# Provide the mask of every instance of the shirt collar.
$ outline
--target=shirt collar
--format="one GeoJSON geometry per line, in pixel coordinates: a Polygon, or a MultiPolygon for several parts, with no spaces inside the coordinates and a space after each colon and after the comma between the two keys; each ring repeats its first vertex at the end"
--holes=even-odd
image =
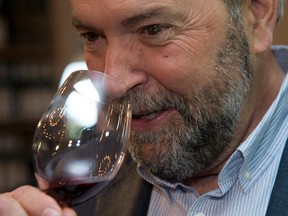
{"type": "Polygon", "coordinates": [[[267,168],[271,162],[275,157],[281,145],[280,145],[274,141],[277,134],[275,131],[275,127],[280,124],[280,122],[284,120],[285,115],[287,115],[288,93],[288,75],[286,75],[278,95],[260,122],[254,130],[242,144],[238,147],[237,151],[241,152],[243,159],[243,164],[240,171],[239,176],[240,183],[243,188],[245,192],[248,192],[257,181],[261,175],[267,168]]]}

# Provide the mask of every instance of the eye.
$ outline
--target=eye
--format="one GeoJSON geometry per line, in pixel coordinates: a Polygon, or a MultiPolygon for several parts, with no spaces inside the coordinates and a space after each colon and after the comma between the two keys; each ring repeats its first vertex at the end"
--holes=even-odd
{"type": "Polygon", "coordinates": [[[79,36],[82,41],[84,47],[84,51],[87,52],[94,52],[92,53],[101,52],[105,47],[106,43],[106,39],[104,35],[98,33],[92,32],[86,31],[88,32],[79,32],[79,36]]]}
{"type": "Polygon", "coordinates": [[[86,40],[84,41],[89,43],[94,42],[100,38],[101,37],[97,34],[92,32],[85,32],[87,33],[82,33],[80,34],[80,38],[84,38],[82,39],[86,40]]]}
{"type": "Polygon", "coordinates": [[[171,26],[160,24],[152,24],[154,25],[149,25],[141,28],[140,31],[140,33],[145,33],[151,36],[154,36],[159,34],[166,29],[170,27],[171,26]]]}
{"type": "Polygon", "coordinates": [[[148,45],[157,46],[163,45],[169,41],[169,39],[173,38],[174,34],[174,27],[173,25],[164,23],[165,24],[160,23],[162,24],[154,24],[141,27],[138,31],[139,36],[139,40],[144,43],[148,45]]]}

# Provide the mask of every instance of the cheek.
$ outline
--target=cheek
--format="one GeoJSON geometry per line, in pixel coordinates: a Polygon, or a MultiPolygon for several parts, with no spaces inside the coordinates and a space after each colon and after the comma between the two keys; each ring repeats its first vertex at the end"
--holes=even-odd
{"type": "Polygon", "coordinates": [[[85,59],[88,69],[98,71],[103,72],[105,68],[105,62],[101,57],[94,54],[93,53],[85,52],[85,59]]]}
{"type": "Polygon", "coordinates": [[[174,92],[184,96],[188,96],[191,92],[195,92],[199,89],[214,76],[213,73],[214,58],[204,49],[200,50],[196,50],[191,46],[175,44],[171,44],[164,49],[163,48],[159,54],[150,59],[156,63],[152,64],[153,68],[149,71],[157,71],[152,75],[160,83],[165,87],[174,92]]]}

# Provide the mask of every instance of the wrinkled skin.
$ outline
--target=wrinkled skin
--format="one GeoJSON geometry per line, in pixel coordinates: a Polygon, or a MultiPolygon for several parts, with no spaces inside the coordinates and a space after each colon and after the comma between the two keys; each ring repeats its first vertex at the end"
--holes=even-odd
{"type": "Polygon", "coordinates": [[[218,158],[225,148],[229,148],[229,143],[236,127],[246,93],[249,89],[250,77],[252,73],[249,60],[244,56],[249,56],[249,53],[246,36],[228,28],[230,31],[227,37],[227,41],[234,39],[233,43],[229,43],[220,48],[218,53],[216,62],[213,68],[216,74],[212,81],[206,84],[190,97],[184,97],[179,94],[174,94],[166,89],[162,88],[159,92],[147,94],[148,90],[132,90],[132,107],[139,111],[143,107],[150,112],[155,112],[160,113],[162,110],[173,109],[177,110],[177,114],[169,119],[160,127],[152,131],[142,132],[132,132],[129,149],[135,160],[146,167],[152,172],[159,177],[173,181],[182,181],[191,178],[212,165],[218,158]]]}
{"type": "MultiPolygon", "coordinates": [[[[218,187],[217,177],[228,158],[257,125],[277,95],[284,76],[270,49],[273,31],[275,26],[278,0],[244,0],[242,7],[242,18],[232,22],[222,1],[197,0],[71,0],[75,28],[84,41],[85,57],[89,68],[107,73],[125,82],[127,88],[122,90],[132,94],[131,102],[133,107],[132,135],[129,149],[135,160],[142,164],[154,174],[171,181],[180,181],[193,187],[200,195],[218,187]]],[[[49,215],[49,209],[57,212],[61,215],[76,215],[70,208],[61,209],[54,200],[35,188],[25,186],[0,195],[0,216],[10,215],[29,216],[49,215]]]]}

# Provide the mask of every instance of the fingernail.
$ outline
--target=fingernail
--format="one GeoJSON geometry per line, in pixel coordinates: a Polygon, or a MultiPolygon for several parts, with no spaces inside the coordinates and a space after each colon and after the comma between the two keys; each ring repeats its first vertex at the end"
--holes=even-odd
{"type": "Polygon", "coordinates": [[[50,208],[48,208],[44,210],[42,214],[42,216],[60,216],[60,213],[54,209],[50,208]]]}

